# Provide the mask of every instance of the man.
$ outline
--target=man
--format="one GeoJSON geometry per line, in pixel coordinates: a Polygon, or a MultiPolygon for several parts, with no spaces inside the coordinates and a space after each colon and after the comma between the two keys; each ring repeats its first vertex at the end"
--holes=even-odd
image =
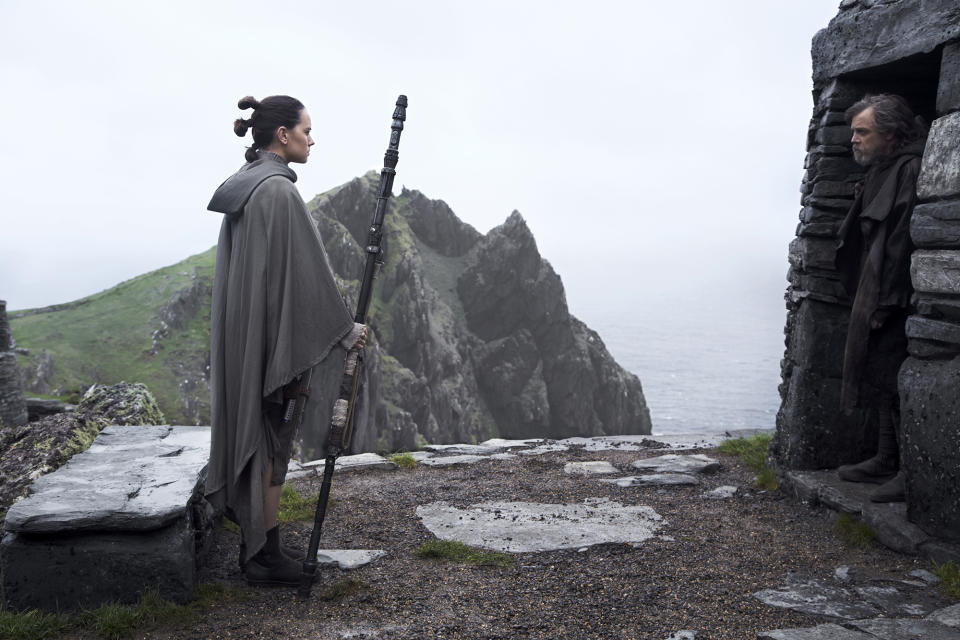
{"type": "Polygon", "coordinates": [[[904,329],[912,292],[909,270],[910,258],[913,248],[909,233],[910,217],[916,201],[916,186],[925,139],[925,129],[901,96],[882,94],[865,97],[847,110],[845,119],[852,130],[852,148],[854,160],[867,169],[864,180],[856,185],[854,203],[840,227],[836,265],[846,289],[853,299],[844,355],[841,394],[841,410],[848,417],[857,407],[878,429],[878,450],[875,456],[858,464],[839,467],[839,476],[846,481],[876,483],[881,485],[870,497],[875,502],[904,501],[904,477],[899,468],[898,438],[900,423],[897,372],[907,355],[904,329]]]}

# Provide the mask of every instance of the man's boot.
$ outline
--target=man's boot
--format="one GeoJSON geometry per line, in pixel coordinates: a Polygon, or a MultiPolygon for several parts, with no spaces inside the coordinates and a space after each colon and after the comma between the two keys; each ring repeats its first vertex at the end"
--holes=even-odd
{"type": "Polygon", "coordinates": [[[838,470],[839,477],[843,480],[851,482],[864,482],[882,484],[894,478],[897,473],[899,465],[899,449],[892,411],[880,409],[878,417],[879,434],[877,454],[873,457],[857,464],[840,466],[838,470]]]}
{"type": "Polygon", "coordinates": [[[279,527],[275,527],[266,532],[266,542],[263,548],[248,561],[244,569],[244,574],[247,581],[251,585],[296,586],[300,585],[301,564],[285,555],[281,549],[279,539],[279,527]]]}
{"type": "Polygon", "coordinates": [[[878,503],[905,502],[905,475],[903,471],[899,471],[893,478],[876,489],[869,497],[872,502],[878,503]]]}

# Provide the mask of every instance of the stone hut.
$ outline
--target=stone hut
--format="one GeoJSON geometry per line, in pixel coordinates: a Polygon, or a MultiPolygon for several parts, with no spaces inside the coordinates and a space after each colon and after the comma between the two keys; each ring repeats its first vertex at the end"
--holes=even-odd
{"type": "Polygon", "coordinates": [[[6,301],[0,300],[0,424],[7,426],[21,425],[27,422],[28,416],[16,354],[13,349],[13,342],[12,335],[6,312],[6,301]]]}
{"type": "Polygon", "coordinates": [[[907,475],[907,517],[929,534],[943,539],[960,540],[960,3],[955,0],[843,0],[838,15],[813,38],[813,112],[809,128],[798,237],[790,245],[787,299],[786,354],[782,364],[781,404],[771,455],[779,470],[827,469],[862,460],[875,452],[877,435],[873,420],[855,419],[838,428],[837,422],[844,343],[851,304],[834,268],[838,226],[853,200],[854,183],[862,177],[862,169],[852,161],[844,111],[866,93],[895,93],[903,96],[931,126],[917,189],[919,200],[911,221],[913,309],[906,326],[909,356],[901,368],[898,381],[901,406],[901,459],[907,475]]]}

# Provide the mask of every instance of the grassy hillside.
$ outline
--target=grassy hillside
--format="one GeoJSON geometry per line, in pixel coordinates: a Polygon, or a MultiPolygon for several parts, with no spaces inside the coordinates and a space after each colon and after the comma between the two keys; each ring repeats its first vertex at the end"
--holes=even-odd
{"type": "Polygon", "coordinates": [[[50,308],[14,311],[9,314],[13,334],[19,347],[29,351],[19,355],[21,367],[27,371],[27,392],[61,396],[83,391],[92,383],[144,382],[154,394],[164,413],[175,423],[196,423],[203,413],[206,394],[192,394],[200,398],[185,398],[186,393],[202,384],[209,338],[209,291],[212,284],[215,248],[170,266],[133,278],[107,290],[71,303],[50,308]]]}

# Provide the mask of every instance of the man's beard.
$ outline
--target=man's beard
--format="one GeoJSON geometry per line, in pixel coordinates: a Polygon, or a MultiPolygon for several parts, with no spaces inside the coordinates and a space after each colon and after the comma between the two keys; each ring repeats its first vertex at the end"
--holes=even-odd
{"type": "Polygon", "coordinates": [[[868,167],[878,163],[888,157],[891,153],[883,151],[878,151],[871,154],[866,153],[853,146],[852,151],[854,161],[861,166],[868,167]]]}

